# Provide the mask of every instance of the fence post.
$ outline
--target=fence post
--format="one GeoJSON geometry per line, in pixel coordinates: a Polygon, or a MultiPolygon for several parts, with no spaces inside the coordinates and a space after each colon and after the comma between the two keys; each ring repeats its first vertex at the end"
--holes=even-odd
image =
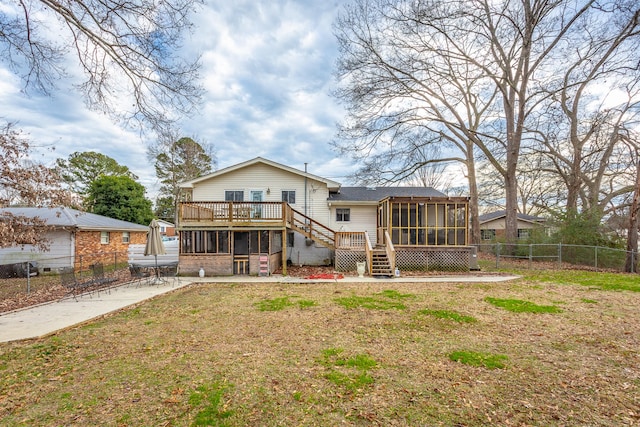
{"type": "Polygon", "coordinates": [[[598,246],[595,246],[595,270],[598,271],[598,246]]]}
{"type": "Polygon", "coordinates": [[[30,263],[28,260],[26,264],[27,278],[27,294],[30,294],[30,280],[31,274],[30,267],[30,263]]]}
{"type": "Polygon", "coordinates": [[[562,269],[562,243],[559,243],[558,246],[558,268],[561,269],[562,269]]]}
{"type": "Polygon", "coordinates": [[[498,243],[496,245],[496,267],[498,270],[499,266],[500,250],[501,245],[502,244],[498,243]]]}
{"type": "Polygon", "coordinates": [[[533,245],[531,244],[529,244],[529,268],[531,271],[532,267],[532,263],[533,253],[532,255],[533,249],[533,245]]]}

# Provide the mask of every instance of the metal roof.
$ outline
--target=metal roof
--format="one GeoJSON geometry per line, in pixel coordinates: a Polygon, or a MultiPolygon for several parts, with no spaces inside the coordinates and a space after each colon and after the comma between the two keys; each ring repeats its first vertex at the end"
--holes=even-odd
{"type": "Polygon", "coordinates": [[[430,187],[348,187],[342,186],[338,193],[330,193],[328,201],[348,201],[371,202],[377,202],[388,197],[447,197],[447,195],[430,187]]]}
{"type": "Polygon", "coordinates": [[[82,230],[121,231],[148,231],[147,226],[111,218],[91,213],[84,212],[69,208],[63,207],[54,208],[20,207],[12,207],[0,209],[0,214],[6,212],[16,216],[24,216],[29,218],[33,218],[37,217],[45,221],[46,225],[57,227],[70,227],[82,230]]]}

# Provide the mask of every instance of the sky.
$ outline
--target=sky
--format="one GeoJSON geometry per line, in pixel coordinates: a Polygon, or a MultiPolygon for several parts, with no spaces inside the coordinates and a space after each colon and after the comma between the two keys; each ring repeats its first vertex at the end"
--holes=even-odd
{"type": "MultiPolygon", "coordinates": [[[[193,16],[194,32],[185,39],[185,51],[201,53],[202,83],[205,89],[204,102],[199,113],[179,122],[180,135],[214,145],[219,169],[260,156],[304,171],[306,161],[309,172],[349,185],[347,175],[355,169],[348,159],[339,156],[329,144],[336,134],[336,123],[343,118],[343,110],[329,93],[335,84],[333,73],[338,51],[331,25],[346,1],[288,0],[257,1],[253,0],[205,0],[205,5],[193,16]]],[[[58,89],[49,96],[22,93],[22,81],[0,63],[0,102],[3,107],[0,119],[12,122],[26,133],[31,145],[35,148],[35,159],[51,166],[56,158],[65,158],[77,151],[96,151],[113,158],[130,169],[147,189],[147,196],[153,200],[159,187],[152,163],[146,157],[146,141],[137,132],[124,129],[101,114],[87,109],[81,96],[70,88],[72,82],[60,81],[58,89]]]]}

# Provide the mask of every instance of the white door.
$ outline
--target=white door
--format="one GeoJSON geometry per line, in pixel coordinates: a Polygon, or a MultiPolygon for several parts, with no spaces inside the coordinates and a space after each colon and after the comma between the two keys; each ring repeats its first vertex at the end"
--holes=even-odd
{"type": "Polygon", "coordinates": [[[254,218],[260,218],[262,213],[262,207],[259,203],[263,201],[263,192],[260,190],[252,190],[251,193],[251,201],[257,203],[252,206],[252,212],[251,217],[254,218]]]}

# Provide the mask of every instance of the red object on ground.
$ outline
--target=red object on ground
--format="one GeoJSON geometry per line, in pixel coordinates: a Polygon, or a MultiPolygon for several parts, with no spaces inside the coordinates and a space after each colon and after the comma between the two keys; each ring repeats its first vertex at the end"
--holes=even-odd
{"type": "Polygon", "coordinates": [[[315,274],[304,277],[304,279],[343,279],[344,275],[336,273],[337,274],[327,273],[323,273],[321,274],[315,274]]]}

